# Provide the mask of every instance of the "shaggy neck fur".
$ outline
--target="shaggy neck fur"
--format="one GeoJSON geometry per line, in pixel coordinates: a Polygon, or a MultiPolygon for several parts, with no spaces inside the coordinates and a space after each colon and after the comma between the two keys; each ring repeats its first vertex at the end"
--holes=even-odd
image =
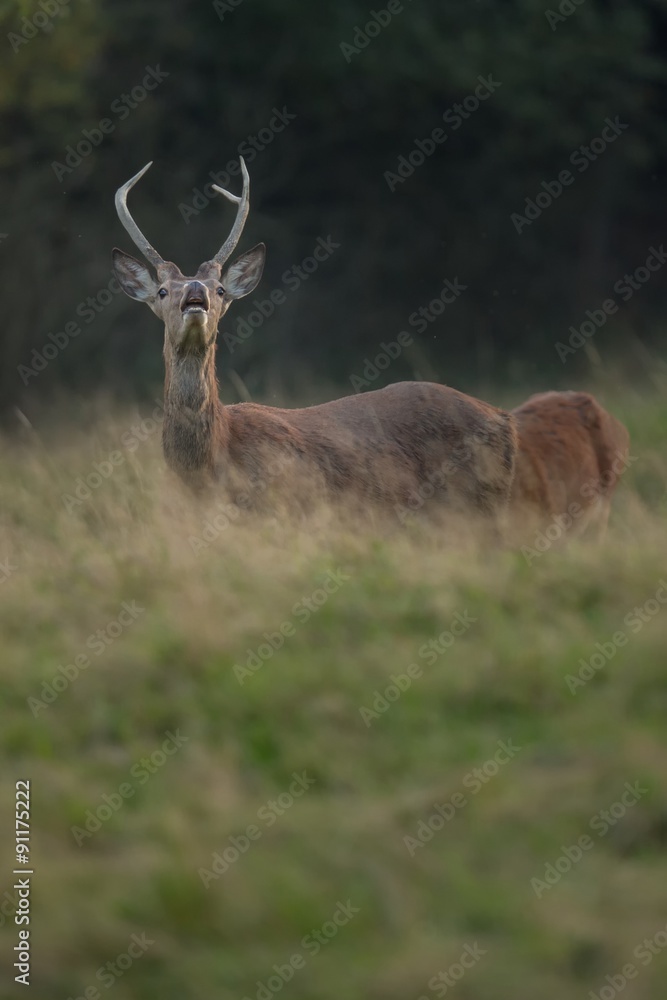
{"type": "Polygon", "coordinates": [[[218,473],[221,458],[227,447],[229,436],[229,425],[224,406],[220,403],[215,367],[215,344],[201,354],[190,352],[178,355],[165,343],[165,378],[163,444],[165,456],[170,467],[195,486],[202,485],[207,478],[218,473]]]}

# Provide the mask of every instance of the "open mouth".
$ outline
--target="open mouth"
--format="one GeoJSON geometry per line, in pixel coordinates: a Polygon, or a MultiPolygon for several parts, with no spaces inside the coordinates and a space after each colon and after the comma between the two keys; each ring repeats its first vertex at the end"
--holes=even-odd
{"type": "Polygon", "coordinates": [[[183,311],[184,313],[201,312],[206,312],[207,310],[206,306],[204,302],[200,300],[191,300],[184,306],[183,311]]]}

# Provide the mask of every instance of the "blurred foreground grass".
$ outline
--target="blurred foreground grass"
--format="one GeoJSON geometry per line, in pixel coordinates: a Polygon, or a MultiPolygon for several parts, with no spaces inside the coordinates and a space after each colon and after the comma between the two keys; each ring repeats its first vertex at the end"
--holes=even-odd
{"type": "Polygon", "coordinates": [[[667,972],[667,680],[665,675],[667,550],[665,523],[667,408],[663,394],[627,390],[605,401],[631,429],[634,461],[620,485],[609,540],[599,549],[575,545],[528,560],[520,552],[450,551],[425,532],[358,531],[324,512],[306,525],[253,521],[203,533],[215,510],[199,508],[181,494],[164,470],[157,427],[99,403],[77,427],[68,419],[3,440],[0,491],[2,749],[1,996],[129,1000],[264,1000],[278,994],[298,1000],[404,1000],[453,994],[461,1000],[565,1000],[623,986],[623,1000],[662,1000],[667,972]],[[30,778],[32,791],[31,989],[14,984],[12,895],[14,784],[30,778]],[[114,452],[123,459],[78,503],[74,488],[114,452]]]}

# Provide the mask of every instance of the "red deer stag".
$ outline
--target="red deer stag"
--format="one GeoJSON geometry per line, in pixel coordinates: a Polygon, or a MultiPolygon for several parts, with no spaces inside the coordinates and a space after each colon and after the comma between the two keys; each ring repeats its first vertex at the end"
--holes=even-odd
{"type": "Polygon", "coordinates": [[[605,532],[613,492],[620,476],[632,459],[629,455],[629,436],[625,427],[602,407],[591,394],[568,391],[536,394],[511,412],[516,422],[519,439],[511,506],[515,528],[525,539],[527,529],[540,531],[553,524],[554,541],[573,535],[601,539],[605,532]]]}
{"type": "Polygon", "coordinates": [[[115,248],[113,252],[114,271],[127,296],[147,303],[165,326],[164,350],[165,370],[163,448],[167,464],[195,491],[216,481],[245,506],[279,466],[295,503],[304,490],[303,474],[311,484],[319,480],[329,496],[349,495],[384,508],[456,511],[478,516],[495,527],[505,514],[510,495],[516,450],[515,424],[510,414],[446,386],[427,382],[405,382],[305,408],[285,409],[251,403],[223,405],[219,399],[215,358],[218,323],[233,301],[252,293],[261,278],[266,248],[260,243],[226,266],[240,238],[249,211],[249,176],[242,158],[243,190],[240,198],[215,185],[216,190],[238,206],[231,233],[215,256],[201,264],[195,276],[186,278],[175,264],[164,260],[146,239],[128,211],[127,195],[151,164],[143,168],[117,191],[115,201],[120,221],[147,261],[156,269],[156,279],[144,264],[115,248]]]}

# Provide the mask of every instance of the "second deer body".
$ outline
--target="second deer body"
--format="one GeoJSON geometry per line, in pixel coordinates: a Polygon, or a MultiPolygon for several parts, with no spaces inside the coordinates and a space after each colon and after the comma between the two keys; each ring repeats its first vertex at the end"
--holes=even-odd
{"type": "Polygon", "coordinates": [[[628,433],[623,424],[605,410],[593,396],[587,393],[567,391],[536,394],[511,412],[517,424],[519,443],[511,503],[515,534],[525,539],[532,532],[543,531],[554,523],[558,536],[583,536],[600,539],[604,535],[610,511],[612,496],[621,475],[630,462],[628,433]]]}

